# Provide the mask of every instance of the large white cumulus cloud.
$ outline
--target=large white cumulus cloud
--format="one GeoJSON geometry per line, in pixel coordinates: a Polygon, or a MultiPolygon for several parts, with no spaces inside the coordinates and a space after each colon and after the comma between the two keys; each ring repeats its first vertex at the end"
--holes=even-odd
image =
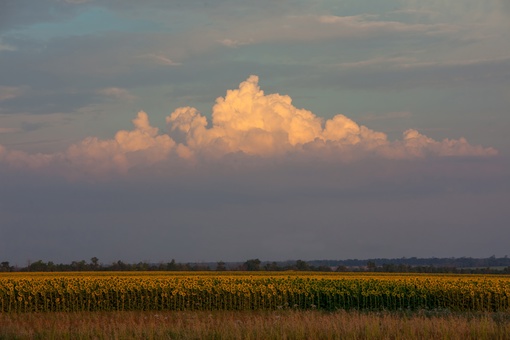
{"type": "Polygon", "coordinates": [[[367,154],[374,154],[387,158],[410,158],[430,156],[474,156],[495,155],[497,150],[470,145],[465,139],[436,141],[413,130],[404,131],[403,140],[390,142],[385,134],[360,125],[340,113],[325,122],[310,111],[294,107],[289,96],[277,94],[265,95],[258,85],[258,77],[252,75],[235,90],[229,90],[224,98],[218,98],[212,112],[212,124],[209,128],[207,119],[194,108],[186,107],[176,109],[167,119],[171,133],[177,133],[183,141],[181,145],[182,154],[188,156],[195,154],[207,153],[221,156],[227,153],[240,152],[261,156],[271,156],[291,152],[306,152],[311,149],[325,149],[336,153],[338,157],[351,158],[353,151],[360,157],[367,154]]]}
{"type": "Polygon", "coordinates": [[[162,161],[166,159],[176,144],[171,137],[165,134],[158,135],[158,128],[151,126],[146,113],[141,111],[133,121],[134,127],[133,131],[126,131],[122,130],[117,132],[114,139],[110,140],[101,140],[95,137],[91,137],[87,138],[80,143],[72,146],[68,148],[64,155],[65,160],[74,166],[78,166],[83,169],[99,174],[114,171],[127,172],[130,168],[141,165],[148,165],[162,161]]]}
{"type": "Polygon", "coordinates": [[[131,131],[118,131],[113,139],[102,140],[95,137],[89,137],[60,153],[48,154],[33,154],[7,149],[0,145],[0,163],[11,167],[44,169],[57,168],[71,176],[83,174],[95,176],[116,173],[125,173],[134,168],[146,167],[165,161],[170,164],[207,159],[217,159],[233,152],[262,157],[283,157],[287,154],[306,155],[310,154],[347,161],[368,157],[377,157],[393,159],[408,159],[430,157],[461,156],[490,156],[498,154],[496,149],[470,145],[465,139],[436,141],[414,130],[405,131],[401,140],[389,141],[386,135],[363,126],[340,114],[326,121],[307,110],[296,108],[289,96],[277,94],[266,94],[260,89],[257,76],[252,75],[235,90],[228,90],[225,97],[218,98],[213,106],[211,123],[193,107],[179,107],[166,118],[169,133],[160,133],[158,128],[151,126],[147,114],[141,110],[133,121],[134,127],[131,131]]]}
{"type": "Polygon", "coordinates": [[[172,130],[178,130],[186,135],[186,144],[192,151],[209,151],[219,153],[241,152],[265,156],[281,153],[304,144],[311,142],[321,134],[322,128],[322,120],[309,111],[295,108],[292,104],[290,97],[277,94],[265,95],[258,85],[258,77],[250,76],[246,81],[240,84],[239,89],[227,91],[225,98],[218,98],[213,108],[211,128],[207,128],[207,120],[193,108],[180,108],[174,111],[166,120],[172,130]]]}
{"type": "Polygon", "coordinates": [[[171,137],[165,134],[158,134],[158,128],[150,126],[147,113],[141,111],[133,121],[134,129],[130,131],[121,130],[116,133],[114,139],[102,140],[95,137],[89,137],[77,144],[73,144],[63,152],[51,154],[30,154],[19,151],[10,151],[0,145],[0,162],[5,162],[9,166],[19,168],[32,168],[36,169],[63,172],[68,177],[73,178],[85,175],[102,176],[109,174],[124,173],[135,167],[142,167],[166,160],[176,144],[171,137]]]}

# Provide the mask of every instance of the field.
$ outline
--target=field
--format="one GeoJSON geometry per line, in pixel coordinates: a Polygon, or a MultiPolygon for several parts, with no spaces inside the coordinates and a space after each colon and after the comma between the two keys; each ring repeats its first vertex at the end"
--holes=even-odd
{"type": "Polygon", "coordinates": [[[507,339],[510,332],[510,323],[507,315],[482,313],[476,314],[427,313],[421,312],[409,313],[342,311],[336,312],[280,310],[276,311],[207,311],[119,312],[72,312],[0,314],[0,339],[170,339],[258,339],[262,340],[279,339],[311,340],[320,339],[459,339],[465,340],[494,339],[507,339]]]}
{"type": "Polygon", "coordinates": [[[378,337],[395,338],[406,332],[409,336],[400,338],[474,338],[504,338],[510,331],[510,276],[383,274],[264,272],[202,272],[198,273],[180,272],[98,273],[0,273],[0,338],[33,338],[101,338],[104,333],[109,338],[239,338],[239,334],[252,335],[244,338],[261,339],[266,338],[327,339],[339,334],[354,338],[378,337]]]}
{"type": "Polygon", "coordinates": [[[23,273],[0,275],[0,312],[108,311],[183,310],[193,311],[236,310],[267,310],[290,309],[302,310],[313,309],[329,311],[344,310],[443,310],[459,312],[510,312],[510,276],[403,275],[287,273],[233,273],[220,274],[212,272],[192,273],[130,273],[110,273],[31,274],[23,273]]]}

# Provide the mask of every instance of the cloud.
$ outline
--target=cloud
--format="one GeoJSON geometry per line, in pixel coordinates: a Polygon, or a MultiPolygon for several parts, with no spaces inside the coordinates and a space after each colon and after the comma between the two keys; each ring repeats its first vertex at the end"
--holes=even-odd
{"type": "Polygon", "coordinates": [[[3,51],[15,51],[17,50],[16,47],[6,44],[3,44],[1,38],[0,41],[0,52],[3,51]]]}
{"type": "Polygon", "coordinates": [[[258,86],[258,76],[250,76],[246,81],[240,84],[239,89],[227,91],[225,98],[218,98],[213,108],[212,128],[207,128],[207,120],[192,108],[180,108],[176,110],[166,119],[172,130],[177,130],[186,135],[186,145],[194,151],[210,150],[221,154],[236,152],[259,155],[270,155],[284,152],[294,147],[313,141],[321,131],[321,120],[309,111],[295,108],[291,103],[291,97],[275,94],[265,95],[258,86]]]}
{"type": "Polygon", "coordinates": [[[437,15],[437,12],[431,11],[432,10],[418,9],[413,9],[407,8],[409,9],[403,9],[391,11],[390,14],[401,14],[417,16],[426,16],[437,15]]]}
{"type": "Polygon", "coordinates": [[[422,158],[428,156],[495,156],[498,152],[492,148],[486,148],[479,146],[473,146],[468,143],[466,139],[462,138],[457,140],[447,139],[440,141],[436,141],[424,135],[413,129],[408,129],[403,134],[403,139],[394,143],[391,147],[384,148],[381,153],[389,158],[422,158]]]}
{"type": "Polygon", "coordinates": [[[194,41],[203,41],[205,36],[209,40],[213,39],[226,47],[234,47],[246,44],[304,42],[316,42],[320,40],[338,40],[365,39],[406,36],[414,36],[418,38],[448,36],[458,32],[460,28],[452,23],[408,23],[381,19],[375,16],[367,15],[339,16],[333,15],[302,14],[294,15],[282,15],[248,19],[234,21],[229,27],[222,29],[214,29],[191,34],[188,38],[194,41]]]}
{"type": "Polygon", "coordinates": [[[318,87],[326,86],[331,87],[338,87],[391,90],[397,89],[404,90],[420,87],[427,87],[436,89],[440,87],[451,88],[458,86],[474,85],[479,86],[492,86],[506,83],[510,61],[508,57],[488,59],[461,59],[446,61],[420,61],[410,58],[390,57],[386,58],[380,57],[362,61],[341,63],[325,67],[325,72],[320,74],[317,81],[313,81],[309,84],[318,87]]]}
{"type": "MultiPolygon", "coordinates": [[[[462,33],[459,37],[467,41],[483,41],[486,48],[486,42],[498,37],[505,39],[504,33],[509,29],[508,13],[504,8],[508,9],[507,1],[486,1],[466,0],[462,2],[454,1],[439,1],[433,0],[429,1],[401,0],[402,11],[422,13],[430,13],[428,18],[437,22],[454,23],[460,28],[462,33]]],[[[488,52],[482,49],[482,55],[488,52]]]]}
{"type": "Polygon", "coordinates": [[[211,123],[194,107],[179,107],[166,118],[169,134],[159,133],[158,128],[151,126],[147,114],[141,110],[133,121],[134,129],[130,131],[119,130],[113,139],[102,140],[96,137],[88,137],[79,143],[72,145],[64,152],[52,154],[29,154],[19,151],[10,151],[3,148],[0,161],[16,167],[44,168],[53,166],[62,170],[70,177],[111,175],[117,173],[127,173],[134,168],[146,168],[163,161],[171,168],[190,161],[213,161],[230,155],[241,154],[254,160],[261,158],[302,157],[314,157],[318,160],[336,159],[345,162],[367,158],[396,159],[423,159],[429,157],[467,156],[472,157],[494,156],[498,153],[495,149],[471,145],[465,139],[436,141],[412,129],[405,131],[401,140],[389,141],[386,135],[358,124],[346,116],[339,114],[325,121],[308,110],[296,108],[289,96],[276,93],[266,94],[260,89],[257,76],[252,75],[236,89],[227,91],[225,97],[219,97],[213,107],[211,123]]]}
{"type": "Polygon", "coordinates": [[[50,22],[58,22],[66,19],[76,14],[81,6],[69,5],[73,3],[77,4],[86,1],[74,0],[67,1],[55,0],[42,0],[35,2],[28,0],[2,1],[0,15],[0,32],[15,29],[24,28],[34,24],[50,22]]]}
{"type": "Polygon", "coordinates": [[[412,116],[411,112],[407,111],[400,111],[398,112],[389,112],[381,114],[376,115],[374,114],[367,114],[361,118],[365,121],[371,121],[388,120],[401,119],[408,118],[412,116]]]}
{"type": "Polygon", "coordinates": [[[0,127],[0,134],[4,134],[20,132],[22,130],[19,128],[14,128],[4,127],[0,127]]]}
{"type": "Polygon", "coordinates": [[[6,100],[18,97],[22,95],[26,88],[20,87],[4,86],[0,86],[0,102],[6,100]]]}
{"type": "Polygon", "coordinates": [[[373,58],[373,59],[351,62],[345,62],[337,64],[336,66],[349,69],[364,69],[368,67],[394,67],[403,65],[404,67],[410,64],[417,62],[415,58],[403,57],[390,57],[386,58],[382,57],[373,58]]]}
{"type": "Polygon", "coordinates": [[[40,153],[34,154],[29,154],[22,151],[12,150],[8,150],[0,144],[0,162],[6,163],[9,167],[17,169],[27,169],[36,170],[43,169],[43,170],[51,168],[52,165],[54,165],[59,156],[58,154],[44,154],[40,153]]]}
{"type": "Polygon", "coordinates": [[[69,4],[81,4],[89,2],[91,2],[91,0],[60,0],[62,3],[62,1],[69,4]]]}
{"type": "Polygon", "coordinates": [[[178,108],[166,119],[171,131],[179,133],[179,137],[186,139],[181,147],[186,148],[188,155],[195,153],[205,153],[219,155],[238,152],[260,156],[269,156],[291,152],[307,152],[307,150],[325,150],[339,157],[372,154],[390,158],[406,158],[423,157],[427,155],[446,156],[471,156],[494,155],[498,152],[491,148],[484,148],[472,146],[463,139],[437,142],[413,130],[409,130],[404,133],[402,141],[390,142],[385,134],[358,124],[344,115],[338,115],[324,122],[310,111],[294,107],[289,96],[277,94],[265,95],[258,85],[258,76],[251,76],[236,89],[227,91],[226,96],[217,99],[212,111],[212,125],[209,129],[207,119],[192,107],[178,108]]]}
{"type": "Polygon", "coordinates": [[[218,42],[223,45],[228,47],[235,48],[240,46],[252,44],[253,42],[253,40],[251,39],[247,41],[231,40],[233,39],[224,38],[226,39],[219,40],[218,42]]]}
{"type": "Polygon", "coordinates": [[[163,55],[157,54],[145,54],[143,55],[138,56],[138,58],[142,58],[150,60],[158,64],[163,65],[174,66],[178,66],[182,64],[178,62],[176,62],[170,59],[163,55]]]}
{"type": "Polygon", "coordinates": [[[130,101],[135,99],[136,97],[133,95],[126,89],[115,87],[107,87],[109,88],[104,88],[97,91],[98,94],[116,99],[126,100],[130,101]]]}
{"type": "Polygon", "coordinates": [[[149,166],[166,159],[176,144],[168,135],[158,135],[158,128],[152,127],[145,112],[141,111],[133,121],[134,129],[130,131],[122,130],[118,131],[113,139],[102,140],[96,137],[89,137],[78,143],[70,146],[66,151],[52,154],[29,154],[25,152],[13,150],[7,150],[4,146],[0,151],[0,162],[2,161],[11,167],[25,169],[27,168],[53,170],[67,177],[72,178],[87,176],[100,177],[113,174],[124,173],[133,168],[149,166]]]}
{"type": "Polygon", "coordinates": [[[510,59],[507,55],[506,57],[489,59],[462,59],[439,62],[441,61],[420,61],[415,58],[407,57],[378,57],[367,60],[340,63],[333,66],[336,66],[347,69],[375,69],[373,70],[380,69],[396,71],[400,70],[427,69],[437,69],[446,70],[454,68],[464,68],[467,70],[470,68],[484,67],[503,64],[502,65],[508,64],[510,59]]]}
{"type": "Polygon", "coordinates": [[[54,90],[50,88],[46,89],[39,87],[31,87],[26,91],[24,87],[20,90],[10,92],[6,92],[6,97],[4,101],[0,101],[0,112],[3,114],[12,114],[27,113],[32,115],[39,114],[48,114],[61,113],[68,114],[88,105],[95,99],[97,100],[98,94],[95,90],[82,90],[73,88],[71,84],[67,89],[58,90],[54,90]]]}
{"type": "Polygon", "coordinates": [[[451,24],[410,24],[396,21],[372,20],[373,19],[377,19],[377,16],[364,15],[346,16],[324,15],[312,16],[312,18],[323,24],[330,25],[336,28],[342,28],[354,33],[352,30],[356,28],[357,34],[379,34],[384,32],[401,33],[408,33],[413,32],[418,33],[433,34],[450,33],[458,30],[458,28],[451,24]]]}
{"type": "Polygon", "coordinates": [[[133,121],[134,129],[130,131],[121,130],[117,132],[114,139],[108,140],[101,140],[95,137],[88,137],[80,143],[70,146],[60,157],[74,169],[98,175],[102,175],[114,172],[124,173],[134,167],[150,165],[166,159],[176,144],[168,135],[158,135],[158,128],[150,126],[147,114],[141,110],[133,121]]]}

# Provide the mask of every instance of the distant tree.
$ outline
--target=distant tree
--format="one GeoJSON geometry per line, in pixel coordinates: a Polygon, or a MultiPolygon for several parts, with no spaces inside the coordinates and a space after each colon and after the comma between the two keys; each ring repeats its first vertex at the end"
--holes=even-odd
{"type": "Polygon", "coordinates": [[[71,266],[71,270],[74,271],[84,271],[87,269],[87,265],[85,260],[80,260],[82,261],[72,261],[71,266]]]}
{"type": "Polygon", "coordinates": [[[216,271],[225,271],[227,269],[225,263],[226,262],[220,261],[218,263],[217,261],[216,271]]]}
{"type": "Polygon", "coordinates": [[[9,272],[13,270],[13,268],[11,267],[9,262],[7,261],[3,261],[5,262],[1,262],[0,267],[0,271],[5,272],[9,272]]]}
{"type": "Polygon", "coordinates": [[[391,263],[389,264],[384,263],[382,266],[382,271],[385,272],[394,272],[398,271],[395,269],[397,268],[396,265],[391,263]]]}
{"type": "Polygon", "coordinates": [[[97,270],[99,267],[99,259],[97,257],[93,257],[89,260],[91,260],[91,269],[93,270],[97,270]]]}
{"type": "Polygon", "coordinates": [[[411,266],[409,265],[404,264],[400,264],[398,267],[398,272],[402,272],[403,273],[411,271],[411,266]]]}
{"type": "Polygon", "coordinates": [[[149,264],[146,262],[140,262],[133,266],[134,268],[132,269],[139,271],[148,271],[150,268],[149,264]]]}
{"type": "Polygon", "coordinates": [[[317,267],[315,267],[312,269],[320,272],[331,272],[332,270],[330,266],[325,265],[321,265],[317,267]]]}
{"type": "Polygon", "coordinates": [[[306,262],[302,260],[297,260],[296,263],[296,269],[300,271],[303,271],[310,270],[310,267],[307,262],[306,262]]]}
{"type": "Polygon", "coordinates": [[[209,271],[210,269],[208,265],[199,263],[195,263],[193,264],[189,264],[190,268],[189,270],[196,271],[209,271]]]}
{"type": "Polygon", "coordinates": [[[171,262],[167,263],[166,268],[166,270],[170,271],[174,271],[179,270],[179,268],[174,259],[172,259],[171,262]]]}
{"type": "Polygon", "coordinates": [[[128,264],[127,264],[120,260],[119,260],[116,262],[112,263],[111,270],[120,271],[126,271],[131,269],[131,266],[128,264]]]}
{"type": "Polygon", "coordinates": [[[376,270],[376,266],[375,262],[371,261],[368,261],[366,265],[369,272],[370,271],[374,271],[376,270]]]}
{"type": "Polygon", "coordinates": [[[47,264],[47,271],[54,272],[52,271],[56,271],[58,270],[55,264],[53,263],[55,262],[49,261],[47,264]]]}
{"type": "Polygon", "coordinates": [[[244,264],[244,269],[248,271],[256,271],[260,270],[260,266],[261,262],[257,257],[257,259],[253,259],[247,260],[244,264]]]}
{"type": "Polygon", "coordinates": [[[336,272],[347,272],[348,270],[348,268],[346,266],[342,265],[341,265],[336,268],[336,272]]]}
{"type": "Polygon", "coordinates": [[[265,264],[264,269],[264,270],[269,271],[279,271],[283,269],[277,265],[277,263],[273,261],[273,262],[265,264]]]}
{"type": "Polygon", "coordinates": [[[29,268],[29,271],[36,272],[42,272],[47,271],[47,264],[41,260],[38,260],[38,261],[31,263],[28,268],[29,268]]]}

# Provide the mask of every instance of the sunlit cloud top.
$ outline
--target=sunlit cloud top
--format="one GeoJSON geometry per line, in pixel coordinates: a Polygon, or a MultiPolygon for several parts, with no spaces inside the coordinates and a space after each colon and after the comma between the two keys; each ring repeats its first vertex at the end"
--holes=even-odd
{"type": "MultiPolygon", "coordinates": [[[[158,128],[152,126],[147,113],[140,111],[133,121],[134,129],[129,131],[119,130],[113,139],[86,138],[78,144],[70,145],[65,152],[46,154],[32,154],[0,147],[0,160],[3,166],[38,169],[52,168],[67,172],[73,177],[78,174],[97,176],[114,173],[128,173],[131,168],[153,166],[161,162],[186,162],[206,159],[211,161],[233,153],[242,153],[249,156],[266,157],[284,157],[287,153],[305,157],[309,154],[320,155],[325,158],[334,158],[347,163],[369,157],[393,159],[411,159],[431,157],[448,157],[463,156],[476,157],[493,156],[498,153],[494,148],[470,145],[464,138],[437,141],[411,129],[404,131],[400,140],[390,141],[386,135],[359,124],[342,114],[338,114],[329,119],[320,118],[309,110],[296,108],[288,95],[266,94],[259,87],[259,78],[253,74],[236,89],[228,90],[225,96],[217,98],[212,110],[211,123],[194,107],[181,107],[174,110],[166,119],[168,133],[161,133],[158,128]]],[[[106,95],[125,97],[129,95],[123,89],[107,88],[100,91],[106,95]]]]}

